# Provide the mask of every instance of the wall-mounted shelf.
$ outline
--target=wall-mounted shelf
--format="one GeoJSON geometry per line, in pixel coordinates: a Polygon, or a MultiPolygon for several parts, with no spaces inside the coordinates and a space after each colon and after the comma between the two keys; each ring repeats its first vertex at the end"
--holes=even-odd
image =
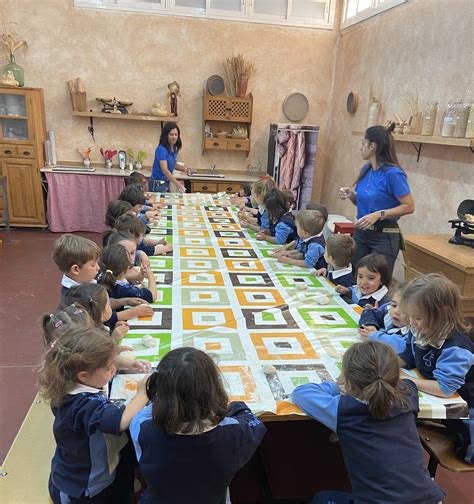
{"type": "Polygon", "coordinates": [[[95,141],[94,134],[94,118],[118,120],[126,120],[155,122],[159,122],[162,129],[165,122],[178,122],[178,117],[175,116],[163,117],[151,115],[139,114],[116,114],[93,111],[80,112],[78,111],[72,111],[72,116],[83,117],[88,117],[90,121],[90,125],[88,129],[94,141],[95,141]]]}
{"type": "MultiPolygon", "coordinates": [[[[417,153],[417,163],[419,160],[423,144],[428,144],[449,146],[458,147],[468,147],[474,154],[474,139],[468,138],[453,138],[437,136],[429,136],[405,134],[393,134],[394,140],[404,142],[410,142],[417,153]]],[[[358,136],[362,136],[366,133],[362,131],[353,131],[351,135],[358,136]]]]}

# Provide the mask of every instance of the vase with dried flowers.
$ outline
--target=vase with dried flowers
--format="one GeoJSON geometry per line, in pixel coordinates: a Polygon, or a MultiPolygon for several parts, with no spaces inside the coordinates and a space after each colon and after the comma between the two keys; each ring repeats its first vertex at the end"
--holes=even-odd
{"type": "Polygon", "coordinates": [[[3,22],[3,31],[0,35],[5,49],[8,55],[7,59],[9,61],[2,69],[2,74],[7,74],[11,72],[20,87],[24,87],[24,71],[22,67],[16,63],[15,56],[15,51],[23,47],[27,48],[27,42],[21,39],[14,29],[13,25],[17,23],[11,22],[7,23],[3,22]]]}
{"type": "Polygon", "coordinates": [[[244,59],[244,58],[240,53],[239,55],[226,58],[222,63],[224,72],[226,88],[228,94],[233,96],[244,97],[247,95],[248,81],[256,73],[256,68],[254,64],[244,59]]]}

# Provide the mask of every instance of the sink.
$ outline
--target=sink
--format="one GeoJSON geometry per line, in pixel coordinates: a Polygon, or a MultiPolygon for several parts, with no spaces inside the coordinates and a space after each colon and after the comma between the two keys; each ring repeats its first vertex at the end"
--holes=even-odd
{"type": "Polygon", "coordinates": [[[95,171],[95,167],[86,167],[82,165],[74,166],[65,166],[57,165],[52,168],[53,171],[58,172],[93,172],[95,171]]]}
{"type": "Polygon", "coordinates": [[[207,172],[209,173],[203,172],[197,172],[199,173],[194,173],[189,175],[189,177],[200,178],[219,178],[221,179],[225,178],[225,175],[217,173],[207,172]]]}

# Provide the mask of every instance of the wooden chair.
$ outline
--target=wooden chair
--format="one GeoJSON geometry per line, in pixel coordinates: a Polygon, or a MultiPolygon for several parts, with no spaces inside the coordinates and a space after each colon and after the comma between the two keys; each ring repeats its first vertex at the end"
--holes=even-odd
{"type": "Polygon", "coordinates": [[[8,203],[7,192],[7,180],[6,176],[0,176],[0,194],[2,198],[3,209],[2,212],[2,222],[5,226],[5,242],[10,244],[11,240],[10,226],[9,217],[8,203]]]}
{"type": "Polygon", "coordinates": [[[428,468],[431,478],[435,478],[437,468],[439,464],[447,470],[455,472],[474,472],[474,465],[466,463],[456,454],[454,442],[449,436],[445,425],[429,422],[418,425],[418,431],[422,445],[430,456],[428,464],[428,468]]]}

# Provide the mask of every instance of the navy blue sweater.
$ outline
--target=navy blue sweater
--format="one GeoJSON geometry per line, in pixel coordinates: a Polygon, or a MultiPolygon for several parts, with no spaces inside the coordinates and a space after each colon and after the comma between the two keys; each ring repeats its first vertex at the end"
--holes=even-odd
{"type": "Polygon", "coordinates": [[[362,504],[437,504],[442,498],[442,493],[431,479],[424,462],[424,454],[416,427],[415,420],[418,410],[418,400],[417,389],[414,383],[404,379],[406,406],[393,406],[384,420],[378,420],[370,415],[367,404],[350,395],[341,395],[337,384],[333,382],[324,382],[320,384],[308,384],[297,387],[293,393],[293,401],[308,414],[337,433],[350,479],[355,503],[362,504]]]}
{"type": "Polygon", "coordinates": [[[125,285],[117,283],[110,290],[109,294],[111,298],[117,299],[129,297],[134,297],[143,299],[151,304],[153,301],[153,296],[150,290],[146,288],[140,288],[128,283],[125,285]]]}
{"type": "Polygon", "coordinates": [[[68,395],[59,407],[52,408],[55,417],[53,427],[53,431],[57,446],[52,460],[51,471],[52,482],[57,489],[72,497],[78,498],[82,495],[93,496],[99,493],[111,484],[115,477],[115,470],[119,460],[119,451],[127,442],[127,435],[120,433],[120,423],[124,407],[118,407],[108,401],[106,397],[100,393],[83,392],[68,395]]]}
{"type": "Polygon", "coordinates": [[[157,429],[152,420],[152,404],[146,407],[133,418],[130,429],[141,471],[148,485],[147,492],[140,503],[167,504],[224,504],[226,499],[226,490],[235,474],[251,457],[262,440],[266,430],[262,422],[240,401],[231,404],[231,413],[212,430],[196,435],[167,434],[157,429]]]}

